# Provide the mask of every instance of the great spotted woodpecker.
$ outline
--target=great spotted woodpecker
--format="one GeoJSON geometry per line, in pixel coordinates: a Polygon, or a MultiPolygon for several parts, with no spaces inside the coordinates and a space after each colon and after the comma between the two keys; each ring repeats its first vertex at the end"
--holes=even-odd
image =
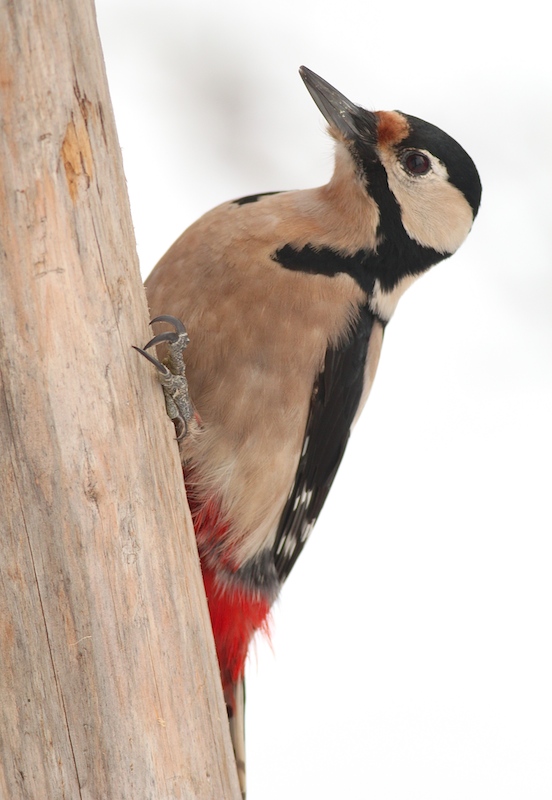
{"type": "Polygon", "coordinates": [[[194,524],[241,784],[245,796],[245,761],[243,735],[243,676],[248,647],[256,631],[266,629],[270,609],[303,547],[322,508],[342,458],[352,428],[367,399],[377,367],[384,331],[405,288],[433,265],[454,253],[469,233],[480,204],[481,186],[475,164],[461,146],[442,130],[418,118],[396,111],[371,112],[356,105],[305,66],[299,72],[326,121],[335,143],[335,170],[329,183],[319,188],[252,195],[228,202],[207,213],[180,236],[145,281],[150,308],[176,330],[158,335],[147,346],[169,342],[168,368],[151,356],[168,388],[171,415],[185,424],[188,434],[180,439],[182,462],[194,524]],[[193,410],[185,394],[182,354],[188,338],[179,318],[184,320],[190,337],[185,359],[193,410]]]}

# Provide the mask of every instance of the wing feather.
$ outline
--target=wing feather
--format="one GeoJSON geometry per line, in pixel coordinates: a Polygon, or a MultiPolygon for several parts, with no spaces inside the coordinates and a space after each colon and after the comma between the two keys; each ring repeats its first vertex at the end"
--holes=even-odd
{"type": "Polygon", "coordinates": [[[281,582],[285,580],[298,557],[324,504],[345,451],[354,419],[363,393],[369,342],[375,319],[367,304],[361,308],[358,319],[348,338],[341,346],[327,349],[323,368],[314,383],[303,445],[294,484],[281,517],[273,549],[274,562],[281,582]]]}

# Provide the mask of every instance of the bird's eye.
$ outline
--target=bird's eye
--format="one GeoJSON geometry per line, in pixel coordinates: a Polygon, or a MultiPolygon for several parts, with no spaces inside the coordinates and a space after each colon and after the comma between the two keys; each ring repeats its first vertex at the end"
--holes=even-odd
{"type": "Polygon", "coordinates": [[[402,164],[406,171],[412,175],[418,176],[427,174],[431,168],[431,162],[427,155],[418,151],[408,151],[402,156],[401,160],[402,164]]]}

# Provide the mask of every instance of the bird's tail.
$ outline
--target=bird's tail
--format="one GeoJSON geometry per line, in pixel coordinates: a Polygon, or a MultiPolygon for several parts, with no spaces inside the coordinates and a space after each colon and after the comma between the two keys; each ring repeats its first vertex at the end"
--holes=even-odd
{"type": "Polygon", "coordinates": [[[225,698],[229,716],[229,723],[231,738],[233,746],[239,782],[243,800],[245,800],[246,794],[245,742],[245,680],[242,678],[230,686],[225,692],[225,698]]]}

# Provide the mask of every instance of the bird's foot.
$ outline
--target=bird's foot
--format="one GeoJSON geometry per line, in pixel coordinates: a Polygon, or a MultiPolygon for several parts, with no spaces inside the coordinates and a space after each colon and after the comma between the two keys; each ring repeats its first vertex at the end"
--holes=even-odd
{"type": "Polygon", "coordinates": [[[190,341],[184,324],[178,318],[168,315],[161,315],[154,318],[150,324],[165,322],[173,326],[175,330],[164,332],[155,336],[143,348],[133,347],[156,367],[164,391],[167,414],[175,425],[177,433],[177,440],[181,441],[188,433],[189,425],[194,416],[194,408],[189,396],[188,385],[185,373],[185,365],[183,353],[190,341]],[[146,350],[161,343],[167,343],[167,357],[162,361],[149,354],[146,350]]]}

